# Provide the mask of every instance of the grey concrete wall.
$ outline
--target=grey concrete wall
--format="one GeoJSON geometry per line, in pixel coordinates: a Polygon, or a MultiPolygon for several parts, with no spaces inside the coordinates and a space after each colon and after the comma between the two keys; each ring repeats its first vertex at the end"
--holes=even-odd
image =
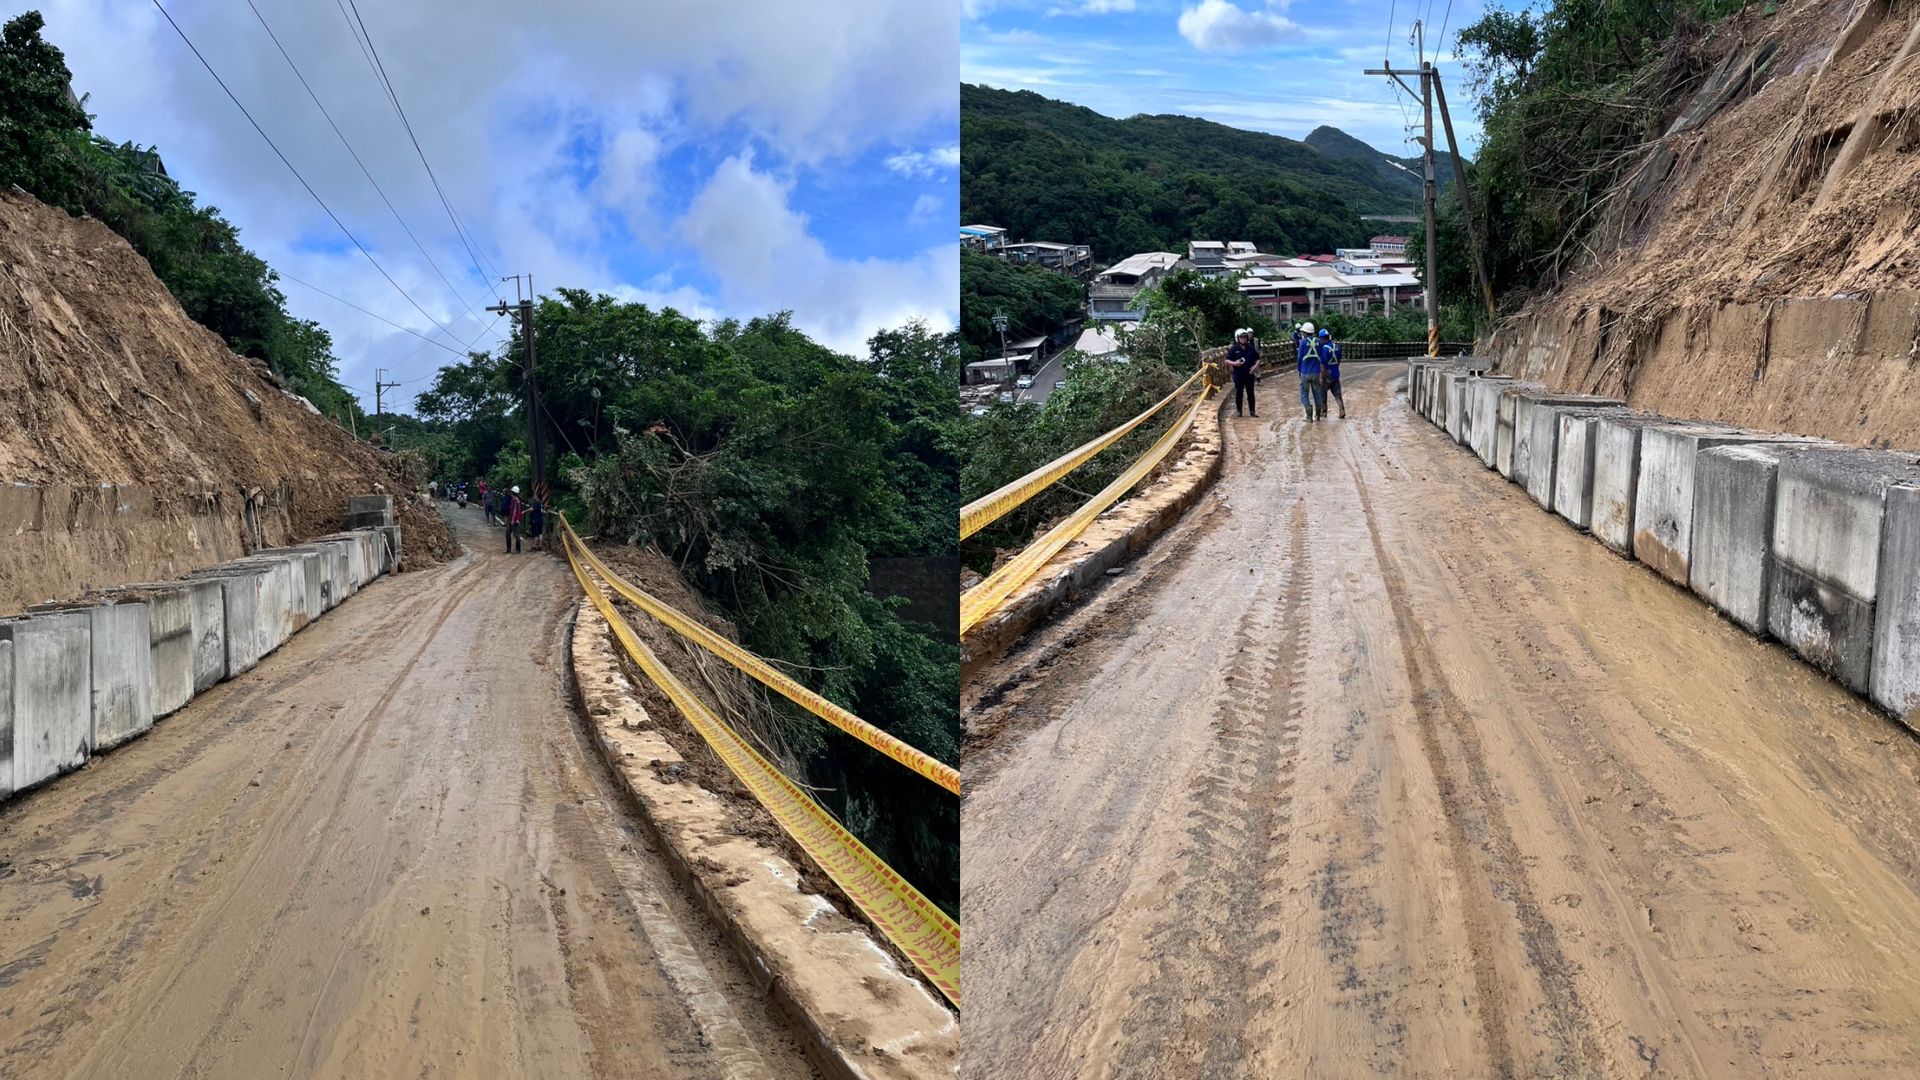
{"type": "Polygon", "coordinates": [[[1782,455],[1777,474],[1768,616],[1769,631],[1804,658],[1858,692],[1869,693],[1888,491],[1901,484],[1920,486],[1920,466],[1913,455],[1863,450],[1795,449],[1782,455]]]}
{"type": "Polygon", "coordinates": [[[1920,487],[1900,487],[1890,490],[1886,502],[1870,692],[1876,703],[1903,719],[1907,726],[1920,732],[1920,487]]]}
{"type": "Polygon", "coordinates": [[[14,730],[12,790],[23,790],[85,763],[90,749],[91,726],[91,671],[89,618],[85,612],[51,612],[0,621],[0,641],[11,641],[13,657],[12,687],[14,730]]]}

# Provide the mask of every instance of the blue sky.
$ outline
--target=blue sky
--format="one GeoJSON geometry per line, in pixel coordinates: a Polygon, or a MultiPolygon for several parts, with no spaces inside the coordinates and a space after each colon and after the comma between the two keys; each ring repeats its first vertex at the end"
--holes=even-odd
{"type": "MultiPolygon", "coordinates": [[[[162,2],[310,183],[431,319],[390,286],[314,204],[151,5],[110,0],[36,0],[103,136],[159,146],[171,174],[240,227],[243,240],[273,265],[439,342],[497,344],[502,326],[481,310],[515,288],[494,275],[531,272],[541,290],[575,285],[715,319],[793,310],[796,323],[825,343],[860,355],[871,332],[918,317],[945,329],[957,318],[957,7],[895,0],[741,1],[720,10],[706,0],[560,0],[531,9],[499,0],[426,0],[357,6],[436,176],[481,248],[475,268],[334,0],[253,0],[430,257],[417,249],[337,139],[244,0],[162,2]]],[[[391,369],[403,408],[452,354],[290,281],[282,283],[292,309],[332,332],[344,379],[370,404],[374,368],[391,369]]],[[[26,5],[0,3],[0,18],[26,5]]]]}
{"type": "Polygon", "coordinates": [[[1407,125],[1419,122],[1418,105],[1383,78],[1361,73],[1390,57],[1393,67],[1417,65],[1417,50],[1408,41],[1414,19],[1426,19],[1428,56],[1439,64],[1462,147],[1470,157],[1480,134],[1464,69],[1452,54],[1455,30],[1480,18],[1487,0],[1078,0],[963,0],[961,80],[1009,89],[1027,89],[1120,118],[1145,112],[1189,115],[1297,139],[1323,124],[1337,127],[1391,154],[1418,154],[1407,125]]]}

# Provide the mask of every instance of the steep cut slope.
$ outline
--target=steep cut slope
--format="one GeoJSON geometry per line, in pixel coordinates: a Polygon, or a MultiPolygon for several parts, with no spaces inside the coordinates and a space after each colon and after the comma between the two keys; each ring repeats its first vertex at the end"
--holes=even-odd
{"type": "Polygon", "coordinates": [[[1920,3],[1908,0],[1798,0],[1769,18],[1757,10],[1726,21],[1706,44],[1718,62],[1687,101],[1675,102],[1668,128],[1610,196],[1589,263],[1559,291],[1536,298],[1488,344],[1506,368],[1562,386],[1627,396],[1634,405],[1882,446],[1920,448],[1920,151],[1920,3]]]}
{"type": "Polygon", "coordinates": [[[403,479],[388,456],[356,441],[269,380],[265,365],[234,355],[216,335],[189,320],[143,259],[105,225],[42,204],[17,189],[0,193],[0,398],[0,484],[12,542],[0,559],[0,610],[101,584],[176,573],[236,556],[250,547],[285,543],[339,529],[349,495],[381,489],[394,494],[412,566],[437,561],[455,548],[438,516],[407,498],[403,479]]]}

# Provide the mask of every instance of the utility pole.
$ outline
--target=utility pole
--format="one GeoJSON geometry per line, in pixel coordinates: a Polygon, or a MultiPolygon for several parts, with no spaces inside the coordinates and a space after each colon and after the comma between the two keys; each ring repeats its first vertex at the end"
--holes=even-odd
{"type": "Polygon", "coordinates": [[[402,384],[398,382],[383,382],[385,368],[377,368],[375,385],[376,397],[376,417],[383,415],[383,395],[384,389],[397,387],[402,384]]]}
{"type": "Polygon", "coordinates": [[[1008,324],[1008,319],[1003,311],[997,311],[992,317],[992,323],[998,331],[1000,340],[1000,360],[1005,361],[1007,356],[1006,337],[1006,331],[1008,324]]]}
{"type": "Polygon", "coordinates": [[[1421,62],[1417,70],[1392,68],[1366,69],[1365,74],[1386,76],[1422,102],[1424,125],[1423,152],[1423,196],[1426,240],[1424,293],[1428,325],[1428,356],[1437,356],[1439,338],[1437,314],[1436,211],[1436,169],[1434,157],[1433,86],[1436,75],[1432,63],[1424,58],[1424,26],[1416,20],[1414,27],[1421,62]],[[1400,77],[1418,75],[1421,89],[1417,95],[1400,77]]]}
{"type": "Polygon", "coordinates": [[[510,306],[504,301],[485,310],[501,314],[516,313],[520,322],[525,352],[523,369],[525,397],[524,402],[529,424],[529,443],[532,476],[529,487],[530,493],[544,501],[545,449],[539,418],[541,407],[537,384],[537,355],[534,324],[534,302],[532,298],[532,276],[529,272],[526,276],[528,296],[519,297],[520,275],[504,276],[501,281],[512,280],[516,283],[517,303],[510,306]]]}
{"type": "Polygon", "coordinates": [[[1469,187],[1444,94],[1443,83],[1436,70],[1432,78],[1437,103],[1440,110],[1462,208],[1462,217],[1466,228],[1475,274],[1489,318],[1495,318],[1496,308],[1485,264],[1482,246],[1478,240],[1469,187]]]}

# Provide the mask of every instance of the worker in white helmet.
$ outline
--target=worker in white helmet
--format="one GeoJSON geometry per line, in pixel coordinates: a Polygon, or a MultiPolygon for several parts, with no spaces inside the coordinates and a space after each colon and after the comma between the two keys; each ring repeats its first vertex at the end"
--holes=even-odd
{"type": "Polygon", "coordinates": [[[1296,358],[1300,384],[1300,399],[1308,421],[1315,421],[1324,417],[1326,410],[1326,393],[1323,378],[1322,356],[1317,346],[1315,326],[1310,322],[1301,323],[1296,332],[1296,358]]]}

